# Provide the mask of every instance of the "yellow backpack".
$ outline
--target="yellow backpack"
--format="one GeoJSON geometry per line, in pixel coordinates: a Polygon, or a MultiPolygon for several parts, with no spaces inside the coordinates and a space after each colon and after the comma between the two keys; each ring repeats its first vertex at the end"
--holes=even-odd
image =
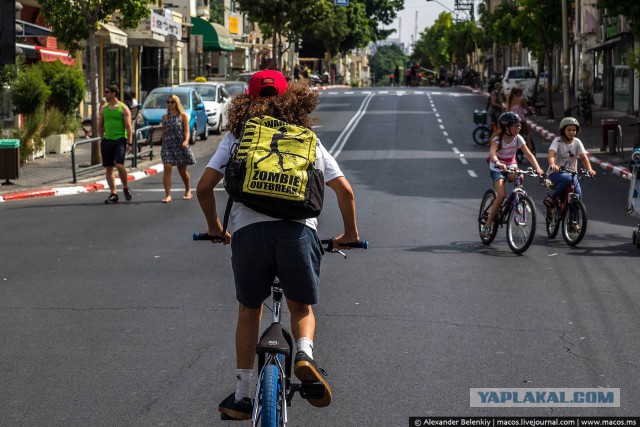
{"type": "Polygon", "coordinates": [[[240,202],[259,212],[276,218],[293,220],[316,217],[321,213],[324,193],[324,179],[322,171],[315,168],[317,136],[310,130],[269,116],[259,116],[248,120],[245,124],[242,136],[233,153],[225,170],[224,186],[229,196],[228,212],[232,202],[240,202]]]}

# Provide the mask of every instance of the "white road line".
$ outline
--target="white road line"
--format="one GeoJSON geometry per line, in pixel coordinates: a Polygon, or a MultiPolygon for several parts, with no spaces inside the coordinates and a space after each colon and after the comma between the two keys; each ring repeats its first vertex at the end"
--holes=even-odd
{"type": "Polygon", "coordinates": [[[451,139],[447,139],[447,143],[449,144],[453,144],[453,141],[451,139]]]}
{"type": "Polygon", "coordinates": [[[441,123],[439,126],[443,131],[445,128],[441,123]]]}
{"type": "Polygon", "coordinates": [[[333,145],[329,150],[329,153],[333,155],[334,158],[337,158],[349,137],[364,114],[369,104],[375,93],[370,93],[372,94],[367,95],[363,101],[357,112],[351,119],[336,140],[333,145]]]}
{"type": "Polygon", "coordinates": [[[475,171],[471,170],[467,170],[468,174],[473,178],[477,178],[477,173],[476,175],[475,171]]]}
{"type": "Polygon", "coordinates": [[[448,136],[448,132],[444,131],[443,130],[443,134],[446,138],[448,136]]]}
{"type": "Polygon", "coordinates": [[[339,92],[331,91],[333,92],[328,92],[328,94],[333,95],[337,95],[338,93],[339,92]]]}
{"type": "Polygon", "coordinates": [[[437,121],[439,123],[443,123],[443,122],[441,118],[439,118],[439,115],[436,115],[437,118],[438,116],[437,121]]]}
{"type": "Polygon", "coordinates": [[[355,93],[352,91],[347,91],[343,93],[346,95],[351,95],[355,93]]]}
{"type": "Polygon", "coordinates": [[[452,151],[456,154],[460,154],[460,152],[456,147],[452,147],[452,151]]]}
{"type": "Polygon", "coordinates": [[[463,165],[467,165],[468,163],[466,159],[462,157],[461,156],[460,160],[463,165]]]}
{"type": "Polygon", "coordinates": [[[384,90],[386,91],[379,91],[379,94],[387,94],[390,92],[388,91],[384,90]]]}

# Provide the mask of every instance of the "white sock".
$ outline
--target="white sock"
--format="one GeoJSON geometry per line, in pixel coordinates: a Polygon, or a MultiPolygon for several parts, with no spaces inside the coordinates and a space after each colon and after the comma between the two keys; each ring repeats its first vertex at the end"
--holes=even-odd
{"type": "Polygon", "coordinates": [[[236,379],[237,379],[236,385],[235,398],[236,401],[239,401],[245,397],[250,397],[250,392],[251,382],[253,371],[252,369],[237,369],[236,379]]]}
{"type": "Polygon", "coordinates": [[[304,337],[301,338],[296,341],[298,351],[304,351],[312,360],[313,358],[313,342],[310,338],[304,337]]]}

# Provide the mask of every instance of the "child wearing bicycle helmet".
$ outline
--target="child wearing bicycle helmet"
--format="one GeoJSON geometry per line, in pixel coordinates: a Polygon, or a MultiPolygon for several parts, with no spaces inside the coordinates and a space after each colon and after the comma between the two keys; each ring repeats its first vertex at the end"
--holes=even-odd
{"type": "MultiPolygon", "coordinates": [[[[553,140],[548,151],[548,156],[549,168],[547,172],[552,183],[556,186],[551,195],[544,199],[544,204],[549,208],[553,206],[557,197],[565,192],[571,183],[572,179],[571,174],[566,172],[560,172],[561,166],[571,170],[576,171],[578,157],[591,176],[595,176],[596,172],[593,170],[588,157],[588,153],[585,149],[582,143],[576,136],[580,130],[580,125],[577,119],[573,117],[565,117],[560,123],[559,129],[560,135],[553,140]]],[[[574,178],[575,191],[581,197],[581,189],[578,179],[574,178]]]]}
{"type": "Polygon", "coordinates": [[[535,157],[528,148],[524,139],[519,133],[521,126],[521,122],[520,118],[516,113],[510,112],[505,112],[499,116],[498,123],[501,129],[492,136],[490,149],[489,162],[490,175],[497,195],[495,202],[492,204],[490,212],[486,222],[481,231],[482,236],[489,236],[493,220],[506,196],[505,180],[513,181],[514,176],[508,172],[509,168],[517,165],[515,156],[519,148],[521,149],[538,174],[542,175],[543,171],[540,167],[535,157]]]}

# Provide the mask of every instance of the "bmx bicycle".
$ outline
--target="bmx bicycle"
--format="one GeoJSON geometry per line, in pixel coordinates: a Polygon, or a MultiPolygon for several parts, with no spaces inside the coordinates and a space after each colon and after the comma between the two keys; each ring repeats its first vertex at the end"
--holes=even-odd
{"type": "MultiPolygon", "coordinates": [[[[575,185],[574,180],[577,176],[578,181],[581,182],[585,176],[594,179],[585,169],[581,168],[576,171],[564,167],[560,167],[560,172],[567,172],[571,174],[571,183],[567,190],[557,198],[553,206],[547,209],[547,214],[545,219],[547,235],[551,240],[556,237],[562,222],[562,235],[565,242],[570,246],[575,246],[584,238],[587,227],[587,213],[585,205],[580,199],[579,195],[575,191],[575,185]]],[[[544,179],[542,185],[546,188],[547,196],[550,196],[555,186],[549,179],[544,179]]]]}
{"type": "Polygon", "coordinates": [[[485,145],[489,142],[492,132],[490,128],[486,125],[487,119],[487,110],[474,110],[474,114],[473,118],[476,125],[476,127],[473,132],[473,139],[476,144],[481,145],[485,145]]]}
{"type": "MultiPolygon", "coordinates": [[[[323,382],[311,382],[291,383],[291,376],[293,361],[292,353],[293,343],[291,335],[283,326],[281,321],[282,301],[284,294],[277,276],[272,285],[272,303],[271,307],[263,303],[272,313],[272,323],[261,335],[256,348],[256,353],[258,357],[258,377],[256,390],[253,402],[252,427],[285,427],[288,420],[287,411],[297,391],[303,399],[321,399],[326,391],[323,382]]],[[[330,253],[340,253],[345,259],[347,254],[334,248],[334,239],[321,240],[324,251],[330,253]]],[[[198,232],[193,234],[193,240],[216,240],[220,237],[198,232]]],[[[348,245],[349,247],[367,249],[369,241],[358,241],[348,245]]],[[[233,420],[225,414],[221,414],[221,420],[233,420]]]]}
{"type": "Polygon", "coordinates": [[[497,197],[497,193],[493,188],[486,191],[482,199],[478,219],[480,237],[483,244],[488,245],[495,239],[499,228],[506,226],[507,243],[512,251],[517,254],[522,254],[528,249],[534,238],[536,227],[536,210],[532,200],[523,188],[523,181],[524,175],[539,177],[532,167],[524,170],[515,167],[509,169],[509,172],[515,174],[513,190],[501,205],[495,217],[488,236],[482,236],[482,228],[486,223],[491,208],[497,197]]]}

